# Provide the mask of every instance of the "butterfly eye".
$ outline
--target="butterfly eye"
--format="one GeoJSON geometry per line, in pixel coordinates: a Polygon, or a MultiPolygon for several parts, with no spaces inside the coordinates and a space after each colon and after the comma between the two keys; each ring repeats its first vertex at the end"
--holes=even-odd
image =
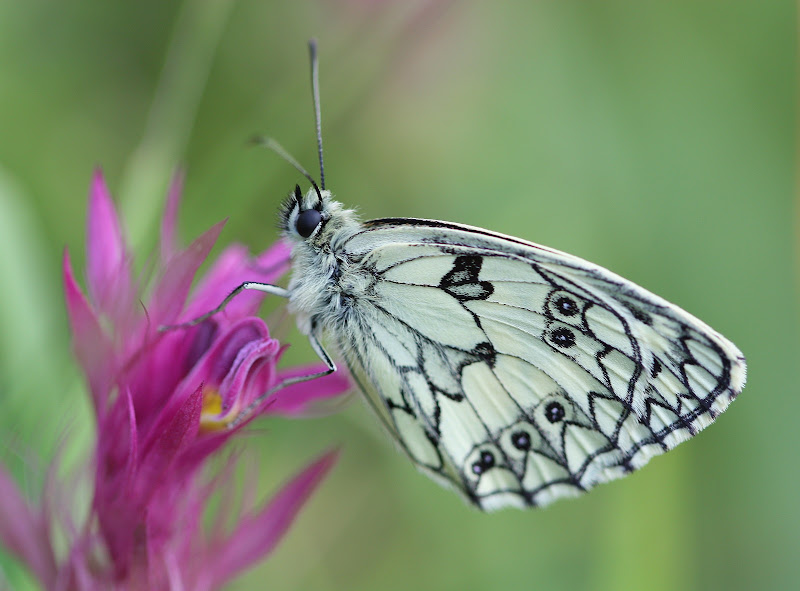
{"type": "Polygon", "coordinates": [[[322,213],[314,209],[309,209],[299,213],[295,224],[297,232],[304,238],[308,238],[314,231],[322,221],[322,213]]]}

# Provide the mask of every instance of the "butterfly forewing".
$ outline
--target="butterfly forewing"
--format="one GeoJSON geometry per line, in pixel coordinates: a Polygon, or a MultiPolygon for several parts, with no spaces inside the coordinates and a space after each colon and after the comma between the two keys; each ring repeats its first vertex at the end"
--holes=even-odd
{"type": "Polygon", "coordinates": [[[386,427],[420,468],[453,486],[482,508],[543,505],[561,497],[579,494],[595,485],[621,476],[697,433],[724,410],[745,384],[744,358],[732,343],[686,312],[613,273],[571,255],[476,228],[426,220],[388,219],[369,222],[342,244],[337,255],[347,262],[347,272],[362,279],[358,295],[348,299],[349,314],[323,322],[338,344],[352,372],[386,427]]]}

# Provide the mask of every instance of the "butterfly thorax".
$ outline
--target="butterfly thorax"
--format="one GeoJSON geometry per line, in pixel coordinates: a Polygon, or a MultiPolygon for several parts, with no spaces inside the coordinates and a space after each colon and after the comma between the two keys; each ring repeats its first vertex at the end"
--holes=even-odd
{"type": "Polygon", "coordinates": [[[355,210],[344,209],[340,203],[331,199],[330,191],[321,191],[322,202],[313,189],[303,197],[291,196],[281,215],[281,225],[285,236],[291,243],[292,275],[289,285],[290,299],[289,308],[296,316],[299,329],[305,334],[320,333],[331,323],[341,325],[354,313],[352,302],[363,296],[370,282],[368,274],[361,272],[358,264],[345,255],[343,246],[347,239],[360,231],[362,227],[355,210]],[[321,222],[310,236],[305,237],[297,232],[297,216],[310,209],[315,209],[321,213],[321,222]]]}

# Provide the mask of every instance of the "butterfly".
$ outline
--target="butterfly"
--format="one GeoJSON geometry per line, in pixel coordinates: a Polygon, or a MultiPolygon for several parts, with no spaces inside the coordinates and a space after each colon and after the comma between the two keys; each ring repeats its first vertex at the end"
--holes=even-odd
{"type": "Polygon", "coordinates": [[[280,210],[280,228],[292,246],[292,276],[287,289],[258,283],[243,283],[215,312],[244,288],[285,296],[301,330],[329,369],[289,381],[311,379],[337,370],[322,341],[333,344],[382,425],[417,467],[482,509],[542,506],[562,497],[576,496],[600,483],[622,477],[701,431],[723,412],[743,388],[746,377],[745,357],[733,343],[687,312],[610,271],[575,256],[517,238],[474,227],[427,219],[389,218],[363,222],[325,189],[320,126],[316,45],[311,42],[312,84],[317,124],[321,186],[272,139],[262,142],[282,155],[310,180],[312,187],[304,194],[298,185],[280,210]]]}

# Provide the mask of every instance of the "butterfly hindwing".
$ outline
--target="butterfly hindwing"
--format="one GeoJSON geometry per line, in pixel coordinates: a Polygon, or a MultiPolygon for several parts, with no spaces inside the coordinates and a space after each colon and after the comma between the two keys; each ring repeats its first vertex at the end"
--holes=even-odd
{"type": "Polygon", "coordinates": [[[419,467],[454,486],[480,507],[544,505],[560,497],[574,495],[632,470],[697,433],[723,411],[744,385],[744,358],[732,343],[686,312],[613,273],[571,255],[475,228],[424,220],[387,220],[370,221],[341,247],[351,266],[369,284],[352,304],[358,310],[339,325],[329,325],[352,372],[385,425],[419,467]]]}

